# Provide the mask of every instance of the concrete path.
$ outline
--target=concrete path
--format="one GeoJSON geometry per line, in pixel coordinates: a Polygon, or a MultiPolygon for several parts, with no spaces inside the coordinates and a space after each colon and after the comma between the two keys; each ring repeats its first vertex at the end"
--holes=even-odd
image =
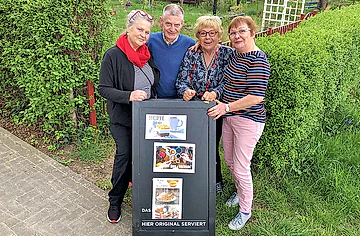
{"type": "Polygon", "coordinates": [[[46,236],[51,235],[75,235],[117,235],[126,236],[131,235],[131,209],[126,205],[122,212],[122,220],[117,224],[111,224],[106,219],[108,204],[106,193],[74,172],[10,133],[4,129],[0,127],[0,235],[4,236],[17,235],[21,236],[42,235],[46,236]]]}

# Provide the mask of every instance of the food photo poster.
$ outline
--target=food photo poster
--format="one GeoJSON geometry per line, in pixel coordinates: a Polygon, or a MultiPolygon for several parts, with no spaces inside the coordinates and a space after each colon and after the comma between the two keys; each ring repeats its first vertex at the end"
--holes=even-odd
{"type": "Polygon", "coordinates": [[[185,143],[170,143],[154,142],[153,172],[159,172],[182,173],[195,173],[195,144],[185,143]]]}
{"type": "Polygon", "coordinates": [[[145,139],[159,139],[180,140],[186,140],[187,115],[166,115],[150,114],[146,114],[146,122],[145,126],[146,128],[145,135],[145,139]]]}
{"type": "Polygon", "coordinates": [[[183,182],[182,178],[153,178],[152,211],[152,219],[182,219],[182,192],[183,182]]]}

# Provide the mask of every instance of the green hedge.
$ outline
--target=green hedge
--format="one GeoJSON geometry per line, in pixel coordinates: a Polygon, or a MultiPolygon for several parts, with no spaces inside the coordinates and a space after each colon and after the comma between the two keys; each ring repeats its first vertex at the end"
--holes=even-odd
{"type": "Polygon", "coordinates": [[[86,93],[86,80],[96,82],[98,78],[99,68],[103,52],[103,45],[110,38],[107,33],[111,23],[110,9],[107,9],[107,0],[89,0],[83,1],[61,0],[39,0],[35,1],[17,0],[2,0],[0,4],[0,36],[0,65],[1,87],[8,98],[8,106],[12,107],[12,114],[16,122],[27,124],[40,124],[47,133],[54,135],[56,139],[61,140],[72,134],[76,134],[76,128],[84,124],[88,125],[88,105],[86,93]]]}
{"type": "Polygon", "coordinates": [[[354,90],[359,84],[360,78],[360,20],[359,15],[360,5],[356,4],[339,10],[322,12],[304,21],[295,30],[284,35],[276,34],[266,38],[258,38],[256,42],[259,47],[267,53],[271,67],[271,74],[265,102],[267,113],[267,121],[264,133],[257,146],[255,155],[260,166],[269,165],[273,167],[276,173],[281,173],[289,168],[300,173],[306,168],[305,166],[314,151],[315,146],[311,142],[313,135],[317,132],[334,132],[346,120],[359,120],[360,113],[359,102],[352,98],[354,90]]]}

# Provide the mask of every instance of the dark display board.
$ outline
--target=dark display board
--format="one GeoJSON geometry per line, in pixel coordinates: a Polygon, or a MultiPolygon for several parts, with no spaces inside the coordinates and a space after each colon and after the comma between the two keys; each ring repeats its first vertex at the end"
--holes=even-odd
{"type": "Polygon", "coordinates": [[[216,104],[200,101],[194,101],[186,102],[179,99],[171,100],[161,99],[139,102],[133,102],[133,120],[132,124],[133,134],[133,235],[215,235],[215,125],[215,121],[207,116],[207,109],[216,104]]]}

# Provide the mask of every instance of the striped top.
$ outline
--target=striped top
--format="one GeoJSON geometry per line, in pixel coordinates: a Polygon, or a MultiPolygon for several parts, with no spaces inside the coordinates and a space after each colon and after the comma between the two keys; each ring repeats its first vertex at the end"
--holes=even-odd
{"type": "MultiPolygon", "coordinates": [[[[225,103],[230,103],[240,99],[248,95],[248,94],[265,97],[265,93],[270,75],[270,66],[268,62],[266,54],[262,51],[254,51],[243,53],[239,53],[235,50],[224,73],[224,85],[222,100],[225,103]]],[[[223,116],[226,117],[236,115],[253,120],[257,122],[265,123],[266,119],[266,113],[263,102],[242,110],[230,112],[223,116]]]]}

